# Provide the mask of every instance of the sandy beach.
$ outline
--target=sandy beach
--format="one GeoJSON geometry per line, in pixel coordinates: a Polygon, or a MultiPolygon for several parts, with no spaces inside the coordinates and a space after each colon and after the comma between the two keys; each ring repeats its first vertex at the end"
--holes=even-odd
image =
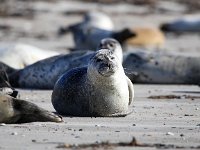
{"type": "MultiPolygon", "coordinates": [[[[200,103],[199,88],[198,86],[164,85],[135,85],[135,98],[130,107],[134,112],[126,117],[114,118],[94,118],[86,117],[82,118],[78,117],[63,117],[64,123],[44,123],[38,122],[22,124],[17,124],[7,125],[1,124],[0,130],[1,134],[0,139],[1,149],[58,149],[59,146],[62,150],[67,145],[77,146],[80,144],[89,144],[87,149],[92,149],[91,144],[96,143],[101,145],[101,142],[109,142],[108,148],[119,149],[123,146],[112,146],[112,143],[126,142],[130,142],[134,137],[141,146],[127,146],[122,148],[125,149],[153,149],[160,148],[173,149],[177,147],[180,149],[199,149],[200,137],[199,138],[200,128],[200,124],[199,120],[200,114],[200,103]],[[166,97],[155,97],[163,95],[166,97]],[[151,98],[148,96],[154,96],[151,98]]],[[[52,91],[19,90],[21,94],[21,98],[35,103],[48,110],[54,111],[50,99],[52,91]]],[[[102,149],[105,148],[100,146],[102,149]]]]}
{"type": "MultiPolygon", "coordinates": [[[[162,149],[200,149],[200,88],[196,85],[156,85],[134,84],[135,92],[135,97],[133,102],[130,107],[134,112],[126,117],[115,118],[63,117],[64,123],[39,122],[20,124],[0,124],[0,149],[19,149],[23,150],[46,149],[64,149],[68,148],[81,149],[139,149],[143,150],[162,149]],[[135,140],[131,142],[134,137],[135,140]]],[[[6,8],[13,8],[6,11],[0,7],[0,47],[4,47],[16,43],[23,43],[30,44],[45,49],[67,53],[69,52],[68,48],[73,46],[73,40],[71,34],[60,37],[57,36],[58,27],[69,25],[81,21],[83,12],[91,10],[98,10],[107,13],[112,19],[117,30],[126,27],[148,26],[153,27],[158,27],[160,23],[169,21],[185,15],[195,15],[200,16],[200,12],[195,9],[192,11],[183,3],[176,1],[159,1],[154,5],[136,5],[125,3],[103,4],[78,1],[66,1],[62,0],[58,1],[25,1],[15,0],[15,2],[11,1],[7,4],[6,8]]],[[[162,51],[184,55],[200,56],[200,33],[175,34],[170,33],[166,35],[166,41],[163,47],[157,51],[162,51]]],[[[52,90],[17,89],[20,93],[20,98],[34,103],[48,110],[55,112],[51,102],[51,98],[52,90]]],[[[134,50],[139,48],[129,47],[134,50]]],[[[150,49],[150,51],[155,51],[155,49],[150,49]]]]}

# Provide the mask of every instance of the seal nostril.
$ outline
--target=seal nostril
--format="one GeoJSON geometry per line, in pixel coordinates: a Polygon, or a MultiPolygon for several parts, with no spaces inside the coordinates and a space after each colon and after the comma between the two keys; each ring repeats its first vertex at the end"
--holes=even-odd
{"type": "Polygon", "coordinates": [[[99,46],[101,47],[99,48],[101,48],[105,47],[104,46],[101,42],[99,46]]]}

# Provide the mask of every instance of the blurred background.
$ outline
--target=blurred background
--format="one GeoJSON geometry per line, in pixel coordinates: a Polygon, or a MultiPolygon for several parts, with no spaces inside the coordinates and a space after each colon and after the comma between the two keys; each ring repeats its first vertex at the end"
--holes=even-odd
{"type": "MultiPolygon", "coordinates": [[[[18,43],[23,43],[50,50],[55,50],[61,52],[68,52],[70,47],[74,47],[74,42],[71,34],[66,34],[62,36],[58,36],[58,31],[60,27],[68,26],[83,21],[83,15],[89,11],[99,11],[108,15],[113,22],[115,30],[120,30],[127,27],[132,29],[144,27],[160,29],[161,24],[179,19],[186,16],[193,16],[200,18],[200,0],[122,0],[70,0],[0,0],[0,47],[7,45],[18,43]]],[[[171,32],[163,33],[165,38],[161,40],[161,44],[149,48],[155,50],[159,49],[163,51],[179,52],[194,55],[199,55],[200,49],[200,31],[195,32],[177,33],[171,32]]],[[[139,45],[131,45],[131,49],[145,49],[149,46],[139,45]]]]}

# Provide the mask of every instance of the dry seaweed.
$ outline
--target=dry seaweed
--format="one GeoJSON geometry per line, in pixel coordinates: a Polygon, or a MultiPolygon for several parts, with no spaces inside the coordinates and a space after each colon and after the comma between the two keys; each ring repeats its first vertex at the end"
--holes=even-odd
{"type": "Polygon", "coordinates": [[[182,99],[180,98],[187,99],[191,99],[192,100],[196,99],[200,99],[200,96],[185,95],[154,95],[147,97],[150,99],[182,99]]]}
{"type": "Polygon", "coordinates": [[[121,142],[117,143],[105,142],[98,143],[84,144],[73,145],[69,144],[62,144],[57,146],[56,148],[74,148],[78,149],[95,148],[102,148],[107,149],[105,148],[122,147],[151,147],[166,149],[172,148],[179,149],[199,149],[200,147],[200,146],[192,146],[188,147],[180,146],[172,144],[164,144],[158,143],[152,144],[140,143],[139,144],[136,140],[134,136],[130,142],[121,142]]]}

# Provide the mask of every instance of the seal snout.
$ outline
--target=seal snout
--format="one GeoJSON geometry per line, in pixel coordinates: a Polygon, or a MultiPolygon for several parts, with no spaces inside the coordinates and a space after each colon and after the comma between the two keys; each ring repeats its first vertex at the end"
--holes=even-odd
{"type": "Polygon", "coordinates": [[[116,65],[111,61],[106,61],[108,62],[104,62],[100,64],[98,71],[101,75],[105,76],[109,76],[113,74],[114,72],[115,74],[116,69],[116,65]]]}

